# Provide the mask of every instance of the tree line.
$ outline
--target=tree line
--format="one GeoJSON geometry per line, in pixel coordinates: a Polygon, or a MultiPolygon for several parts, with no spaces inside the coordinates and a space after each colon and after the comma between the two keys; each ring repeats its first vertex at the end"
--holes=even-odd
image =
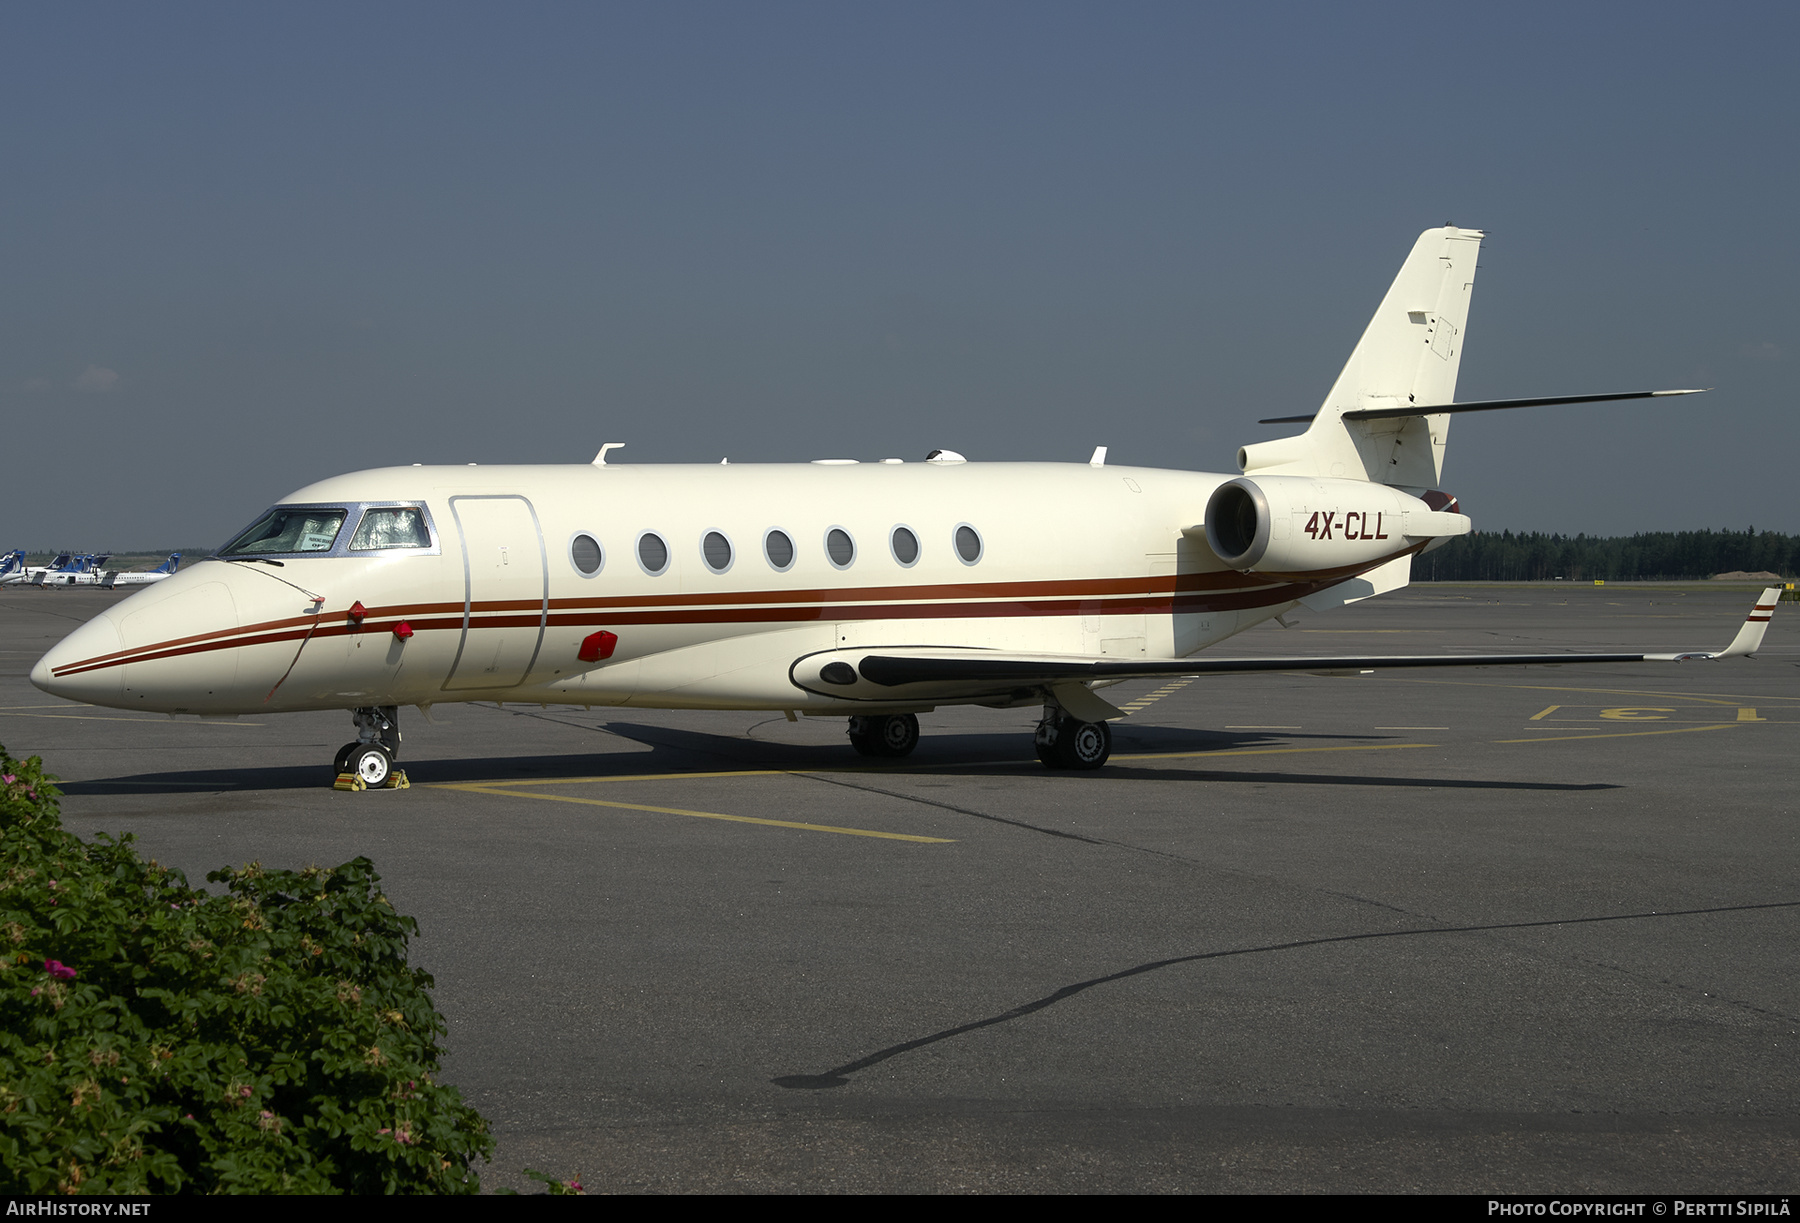
{"type": "Polygon", "coordinates": [[[1640,533],[1631,536],[1597,537],[1534,532],[1478,532],[1456,538],[1427,554],[1414,556],[1412,581],[1663,580],[1703,579],[1727,571],[1767,571],[1791,577],[1800,569],[1800,537],[1750,528],[1740,532],[1727,529],[1640,533]]]}

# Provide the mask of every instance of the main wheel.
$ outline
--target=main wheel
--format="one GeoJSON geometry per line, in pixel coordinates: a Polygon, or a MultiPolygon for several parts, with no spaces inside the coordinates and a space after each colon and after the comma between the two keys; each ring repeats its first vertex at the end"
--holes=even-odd
{"type": "Polygon", "coordinates": [[[1046,718],[1039,723],[1034,736],[1034,746],[1038,758],[1045,767],[1052,769],[1059,769],[1064,767],[1058,748],[1059,732],[1059,719],[1046,718]]]}
{"type": "Polygon", "coordinates": [[[851,745],[860,756],[876,756],[880,754],[880,740],[875,725],[880,719],[862,716],[854,716],[848,720],[848,735],[851,745]]]}
{"type": "Polygon", "coordinates": [[[906,757],[916,748],[920,735],[919,724],[916,716],[911,714],[888,715],[880,721],[880,735],[881,755],[893,758],[906,757]]]}
{"type": "Polygon", "coordinates": [[[859,754],[876,757],[895,758],[907,756],[916,748],[919,737],[919,726],[915,714],[852,717],[849,721],[849,737],[852,745],[859,754]]]}
{"type": "Polygon", "coordinates": [[[1059,729],[1055,748],[1063,767],[1078,770],[1091,770],[1100,768],[1109,757],[1111,748],[1111,730],[1105,722],[1095,723],[1079,722],[1068,718],[1059,729]]]}
{"type": "Polygon", "coordinates": [[[392,771],[393,759],[387,748],[378,742],[364,745],[359,744],[349,758],[350,767],[344,771],[354,772],[361,780],[366,788],[372,789],[381,787],[387,782],[392,771]]]}

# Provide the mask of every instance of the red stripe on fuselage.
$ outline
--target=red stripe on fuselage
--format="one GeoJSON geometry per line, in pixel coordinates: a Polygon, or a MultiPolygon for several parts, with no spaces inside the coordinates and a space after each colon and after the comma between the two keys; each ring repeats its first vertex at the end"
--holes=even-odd
{"type": "MultiPolygon", "coordinates": [[[[466,609],[468,628],[578,627],[695,624],[800,624],[833,621],[1189,614],[1252,609],[1293,601],[1393,559],[1285,577],[1225,572],[1133,578],[744,592],[723,596],[709,594],[551,599],[547,618],[541,600],[493,600],[466,609]]],[[[167,640],[96,656],[54,669],[56,677],[228,648],[390,630],[404,618],[415,632],[464,628],[465,604],[439,602],[370,608],[359,625],[341,621],[342,611],[302,615],[167,640]]]]}
{"type": "MultiPolygon", "coordinates": [[[[824,621],[845,621],[1117,615],[1126,614],[1197,614],[1213,611],[1246,609],[1291,601],[1322,587],[1309,583],[1251,592],[1175,598],[1171,596],[1094,600],[1037,600],[958,603],[865,604],[842,607],[767,607],[624,611],[610,616],[602,609],[551,615],[549,625],[556,627],[665,625],[814,623],[824,621]]],[[[390,632],[404,617],[415,632],[463,629],[462,616],[427,619],[400,608],[392,621],[365,619],[361,625],[335,624],[318,628],[274,622],[244,630],[228,638],[212,633],[136,648],[127,657],[101,656],[56,668],[58,678],[108,668],[232,648],[299,640],[309,635],[320,640],[353,634],[390,632]]],[[[534,608],[525,614],[486,614],[470,621],[469,628],[534,628],[544,621],[540,610],[534,608]]]]}

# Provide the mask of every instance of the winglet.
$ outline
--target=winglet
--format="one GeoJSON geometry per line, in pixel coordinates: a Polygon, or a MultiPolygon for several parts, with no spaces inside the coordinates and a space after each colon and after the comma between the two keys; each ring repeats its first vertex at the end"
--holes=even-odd
{"type": "Polygon", "coordinates": [[[1760,646],[1781,594],[1780,588],[1766,588],[1753,607],[1732,643],[1715,657],[1732,657],[1752,655],[1760,646]]]}
{"type": "Polygon", "coordinates": [[[1782,591],[1771,586],[1762,592],[1733,641],[1724,650],[1717,652],[1687,652],[1675,654],[1652,654],[1643,656],[1646,660],[1679,662],[1695,660],[1709,660],[1732,657],[1752,656],[1760,646],[1782,591]]]}

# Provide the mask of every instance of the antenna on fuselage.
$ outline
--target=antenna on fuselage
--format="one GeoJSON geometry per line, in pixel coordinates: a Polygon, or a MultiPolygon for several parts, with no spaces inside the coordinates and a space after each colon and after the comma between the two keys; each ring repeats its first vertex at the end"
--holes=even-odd
{"type": "Polygon", "coordinates": [[[592,465],[604,467],[606,463],[606,456],[609,451],[625,447],[623,443],[604,443],[592,461],[592,465]]]}

